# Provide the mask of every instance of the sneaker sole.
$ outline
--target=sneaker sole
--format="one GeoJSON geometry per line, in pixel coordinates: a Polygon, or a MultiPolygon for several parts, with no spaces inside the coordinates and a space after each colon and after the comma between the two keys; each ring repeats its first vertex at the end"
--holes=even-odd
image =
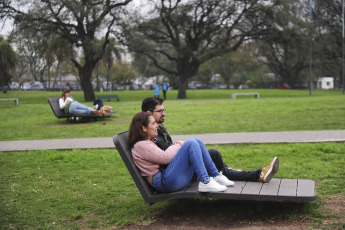
{"type": "Polygon", "coordinates": [[[265,183],[269,183],[270,181],[277,172],[279,168],[279,160],[276,156],[272,161],[271,166],[267,174],[265,175],[264,180],[265,183]]]}
{"type": "Polygon", "coordinates": [[[219,190],[212,189],[198,188],[198,192],[224,192],[227,188],[228,187],[224,186],[226,188],[218,189],[219,190]]]}

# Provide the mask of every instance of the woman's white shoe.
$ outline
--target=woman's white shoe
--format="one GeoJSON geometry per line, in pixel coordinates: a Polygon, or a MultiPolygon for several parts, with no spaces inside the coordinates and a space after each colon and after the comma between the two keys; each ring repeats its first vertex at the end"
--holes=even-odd
{"type": "Polygon", "coordinates": [[[198,191],[201,192],[224,192],[227,188],[226,186],[222,185],[217,182],[211,177],[209,183],[205,184],[201,182],[199,182],[198,191]]]}

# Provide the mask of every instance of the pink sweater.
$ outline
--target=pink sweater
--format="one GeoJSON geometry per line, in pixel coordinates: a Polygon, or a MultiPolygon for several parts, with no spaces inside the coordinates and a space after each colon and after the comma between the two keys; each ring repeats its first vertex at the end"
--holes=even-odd
{"type": "Polygon", "coordinates": [[[161,150],[155,143],[149,140],[140,141],[135,144],[132,149],[132,153],[133,159],[136,165],[140,170],[142,176],[151,176],[156,174],[159,170],[160,165],[165,165],[169,164],[172,159],[180,148],[182,146],[178,143],[175,143],[166,149],[166,151],[161,150]]]}

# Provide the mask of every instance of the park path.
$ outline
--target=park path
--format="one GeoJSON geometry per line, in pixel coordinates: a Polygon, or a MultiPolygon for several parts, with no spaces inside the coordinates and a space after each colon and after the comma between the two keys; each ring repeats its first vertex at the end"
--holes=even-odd
{"type": "MultiPolygon", "coordinates": [[[[300,143],[335,142],[345,142],[345,130],[324,130],[322,131],[303,131],[281,132],[260,132],[238,133],[225,133],[203,134],[177,135],[172,135],[173,141],[180,140],[186,141],[185,140],[196,137],[200,138],[204,143],[209,145],[226,144],[247,144],[270,143],[300,143]]],[[[100,137],[98,138],[83,138],[61,139],[33,140],[5,141],[0,141],[0,151],[4,152],[15,151],[37,150],[60,149],[94,149],[115,148],[113,142],[112,137],[100,137]]]]}

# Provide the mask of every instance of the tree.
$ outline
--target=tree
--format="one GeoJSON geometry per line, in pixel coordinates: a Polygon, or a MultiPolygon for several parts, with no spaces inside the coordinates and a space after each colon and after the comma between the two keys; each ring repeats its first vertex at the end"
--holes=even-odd
{"type": "Polygon", "coordinates": [[[245,41],[257,35],[262,32],[263,17],[265,16],[265,9],[259,0],[194,0],[190,1],[174,0],[161,0],[156,3],[155,11],[151,13],[152,17],[147,20],[139,19],[133,24],[124,24],[123,28],[125,41],[128,46],[130,51],[145,55],[152,60],[157,67],[168,74],[178,77],[179,83],[178,98],[182,99],[186,98],[186,91],[188,80],[198,73],[199,68],[201,64],[212,58],[235,50],[245,41]]]}
{"type": "Polygon", "coordinates": [[[21,11],[14,1],[1,1],[3,10],[0,14],[0,18],[9,15],[15,19],[15,23],[23,29],[29,29],[38,33],[43,38],[48,38],[52,36],[59,36],[65,39],[70,45],[70,47],[80,52],[75,52],[71,60],[78,70],[82,88],[84,92],[84,97],[85,101],[93,101],[95,97],[91,82],[93,68],[102,57],[104,51],[109,41],[109,36],[113,26],[118,18],[118,10],[133,0],[115,0],[111,1],[107,0],[92,1],[82,0],[53,0],[33,1],[26,1],[26,11],[21,11]],[[96,44],[96,33],[105,34],[104,42],[101,47],[96,44]],[[78,55],[81,52],[84,61],[83,65],[78,55]]]}
{"type": "Polygon", "coordinates": [[[280,84],[287,83],[292,86],[303,83],[306,79],[303,75],[303,71],[309,67],[309,53],[310,27],[308,30],[308,22],[304,19],[305,18],[306,7],[298,2],[281,1],[279,7],[275,7],[272,11],[273,15],[272,19],[267,28],[267,33],[262,36],[260,40],[261,41],[260,52],[264,59],[261,59],[271,70],[275,74],[279,77],[280,84]]]}
{"type": "Polygon", "coordinates": [[[47,68],[46,62],[44,60],[40,55],[42,51],[42,39],[35,35],[31,33],[27,33],[22,30],[16,30],[10,35],[11,42],[15,44],[19,57],[20,62],[21,62],[20,66],[24,71],[24,69],[31,74],[34,79],[34,81],[38,81],[43,79],[43,75],[47,68]]]}
{"type": "Polygon", "coordinates": [[[116,46],[116,43],[114,38],[109,39],[109,43],[105,50],[105,52],[102,61],[104,66],[105,65],[107,69],[106,80],[107,78],[107,90],[111,89],[110,88],[109,83],[110,85],[110,77],[111,79],[110,72],[112,67],[112,65],[113,67],[115,56],[118,61],[118,62],[121,66],[121,60],[122,60],[121,56],[120,51],[116,46]]]}
{"type": "Polygon", "coordinates": [[[343,20],[342,11],[342,0],[325,1],[319,0],[314,1],[313,15],[317,36],[315,36],[315,43],[317,43],[319,48],[317,53],[320,58],[320,66],[322,66],[322,71],[323,76],[334,76],[338,81],[341,84],[342,81],[340,76],[342,75],[342,49],[343,45],[342,36],[342,18],[343,20]]]}
{"type": "Polygon", "coordinates": [[[16,60],[16,54],[9,42],[5,41],[1,36],[0,38],[0,74],[1,84],[3,87],[3,91],[5,92],[5,86],[9,84],[11,79],[11,71],[15,70],[16,60]]]}

